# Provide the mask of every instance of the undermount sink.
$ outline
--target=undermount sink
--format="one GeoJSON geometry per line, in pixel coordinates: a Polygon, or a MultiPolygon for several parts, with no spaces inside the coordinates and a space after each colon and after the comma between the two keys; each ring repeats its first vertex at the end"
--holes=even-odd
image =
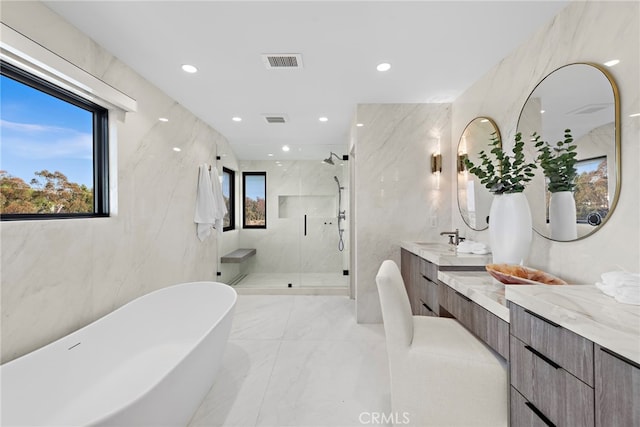
{"type": "Polygon", "coordinates": [[[437,250],[441,252],[455,252],[455,247],[451,245],[443,243],[427,242],[413,242],[417,245],[426,248],[426,249],[437,250]]]}

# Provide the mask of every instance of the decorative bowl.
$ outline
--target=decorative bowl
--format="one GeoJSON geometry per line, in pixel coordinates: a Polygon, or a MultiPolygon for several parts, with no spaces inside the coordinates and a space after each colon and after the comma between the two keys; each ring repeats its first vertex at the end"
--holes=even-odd
{"type": "Polygon", "coordinates": [[[519,265],[505,264],[488,264],[485,268],[491,275],[503,284],[529,284],[561,285],[565,285],[568,283],[557,277],[543,271],[519,265]]]}

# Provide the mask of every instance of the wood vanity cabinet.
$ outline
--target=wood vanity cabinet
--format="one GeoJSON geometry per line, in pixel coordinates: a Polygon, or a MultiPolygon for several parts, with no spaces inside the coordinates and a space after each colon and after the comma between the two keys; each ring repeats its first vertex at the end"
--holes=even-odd
{"type": "Polygon", "coordinates": [[[401,249],[401,273],[405,284],[413,315],[438,316],[438,303],[437,298],[438,294],[437,283],[436,285],[438,269],[436,265],[404,249],[401,249]]]}
{"type": "Polygon", "coordinates": [[[594,353],[595,363],[595,393],[596,427],[625,426],[640,426],[640,365],[621,356],[605,348],[595,345],[594,353]]]}
{"type": "Polygon", "coordinates": [[[572,426],[593,426],[595,422],[594,389],[594,343],[538,315],[510,302],[510,341],[511,425],[516,426],[541,425],[572,426]]]}

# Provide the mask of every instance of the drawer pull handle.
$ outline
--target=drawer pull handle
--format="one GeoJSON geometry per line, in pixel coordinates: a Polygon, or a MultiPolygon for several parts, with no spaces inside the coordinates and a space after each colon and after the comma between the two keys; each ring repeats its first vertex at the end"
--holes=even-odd
{"type": "Polygon", "coordinates": [[[558,369],[562,367],[556,363],[536,350],[530,346],[529,345],[525,345],[525,349],[526,349],[556,369],[558,369]]]}
{"type": "Polygon", "coordinates": [[[454,291],[456,295],[457,295],[468,302],[471,302],[472,300],[466,296],[457,291],[454,291]]]}
{"type": "Polygon", "coordinates": [[[546,323],[549,324],[554,327],[559,327],[561,326],[543,317],[538,314],[533,312],[526,309],[523,310],[528,314],[541,320],[546,323]]]}
{"type": "Polygon", "coordinates": [[[422,305],[427,309],[430,311],[433,311],[427,304],[421,301],[422,305]]]}
{"type": "Polygon", "coordinates": [[[548,426],[551,427],[556,427],[554,423],[553,423],[537,408],[531,402],[527,401],[526,400],[525,405],[548,426]]]}
{"type": "Polygon", "coordinates": [[[639,364],[624,357],[606,348],[600,346],[600,350],[606,353],[615,358],[633,366],[636,368],[640,369],[640,365],[639,364]]]}

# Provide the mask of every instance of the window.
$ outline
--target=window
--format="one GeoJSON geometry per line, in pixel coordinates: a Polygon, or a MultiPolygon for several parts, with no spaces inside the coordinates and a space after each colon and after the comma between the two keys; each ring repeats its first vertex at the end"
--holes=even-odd
{"type": "Polygon", "coordinates": [[[225,203],[227,209],[227,213],[223,220],[223,231],[226,231],[235,229],[235,171],[223,167],[222,191],[225,203]]]}
{"type": "Polygon", "coordinates": [[[243,228],[266,228],[266,172],[243,172],[243,190],[244,194],[243,201],[243,228]]]}
{"type": "Polygon", "coordinates": [[[2,88],[1,105],[2,116],[0,131],[1,136],[0,193],[0,215],[3,220],[16,220],[108,216],[108,144],[107,140],[108,114],[106,109],[9,64],[0,62],[0,83],[2,88]]]}
{"type": "Polygon", "coordinates": [[[589,217],[594,215],[598,224],[606,217],[609,211],[609,201],[607,159],[606,155],[605,156],[582,160],[576,163],[577,174],[574,196],[576,205],[577,223],[589,223],[589,217]]]}

